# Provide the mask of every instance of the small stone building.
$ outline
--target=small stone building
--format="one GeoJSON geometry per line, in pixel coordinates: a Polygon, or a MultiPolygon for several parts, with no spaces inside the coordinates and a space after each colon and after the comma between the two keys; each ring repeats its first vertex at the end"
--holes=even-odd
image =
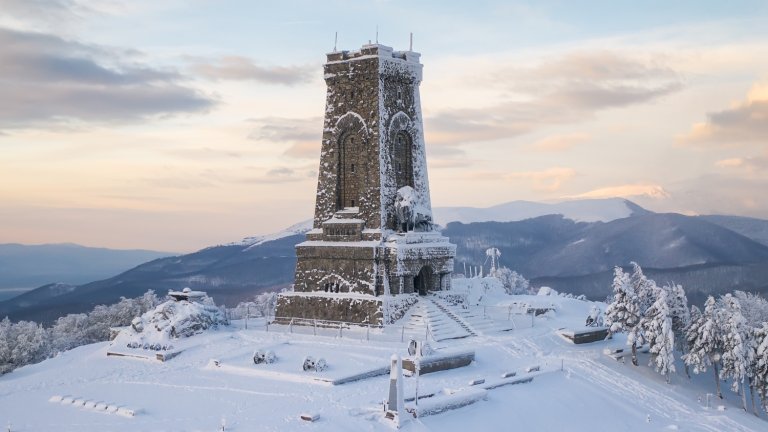
{"type": "Polygon", "coordinates": [[[278,320],[303,318],[376,324],[389,323],[403,312],[390,311],[389,304],[412,304],[397,294],[426,294],[431,291],[449,289],[456,247],[433,226],[419,90],[422,74],[421,54],[411,51],[395,51],[384,45],[370,44],[357,51],[338,51],[328,54],[324,67],[327,95],[313,229],[308,232],[306,241],[296,246],[297,256],[294,291],[279,295],[276,315],[278,320]]]}

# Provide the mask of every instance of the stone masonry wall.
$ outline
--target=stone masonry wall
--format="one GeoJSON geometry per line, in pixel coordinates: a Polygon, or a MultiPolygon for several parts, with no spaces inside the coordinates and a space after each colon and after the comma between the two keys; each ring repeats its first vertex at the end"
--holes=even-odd
{"type": "Polygon", "coordinates": [[[318,183],[314,227],[318,228],[341,207],[349,207],[351,202],[341,202],[342,196],[339,184],[346,180],[344,186],[355,190],[349,196],[358,197],[354,205],[360,209],[359,217],[364,220],[366,228],[380,228],[379,174],[378,101],[379,60],[376,56],[350,61],[332,61],[333,54],[329,54],[329,60],[324,67],[327,89],[326,108],[318,183]],[[342,142],[347,143],[350,137],[356,141],[353,151],[343,152],[342,142]],[[353,163],[355,173],[351,173],[353,163]]]}
{"type": "Polygon", "coordinates": [[[368,299],[321,296],[300,296],[287,293],[278,296],[277,309],[280,313],[276,317],[277,322],[284,323],[291,320],[284,318],[297,318],[347,322],[365,324],[381,325],[383,320],[382,303],[381,299],[375,298],[368,299]]]}

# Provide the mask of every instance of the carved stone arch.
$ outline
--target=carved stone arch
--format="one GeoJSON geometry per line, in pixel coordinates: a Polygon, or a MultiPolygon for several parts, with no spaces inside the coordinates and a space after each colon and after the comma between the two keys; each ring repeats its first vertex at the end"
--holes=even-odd
{"type": "Polygon", "coordinates": [[[336,209],[339,210],[348,207],[359,207],[361,198],[363,198],[369,176],[370,167],[369,163],[370,159],[369,154],[370,150],[368,130],[362,117],[356,113],[349,111],[337,121],[333,131],[333,137],[337,150],[336,170],[337,174],[336,191],[336,209]]]}
{"type": "Polygon", "coordinates": [[[429,291],[436,290],[441,284],[441,276],[437,273],[435,268],[430,263],[426,263],[418,269],[413,278],[413,282],[414,292],[420,295],[426,295],[429,291]]]}

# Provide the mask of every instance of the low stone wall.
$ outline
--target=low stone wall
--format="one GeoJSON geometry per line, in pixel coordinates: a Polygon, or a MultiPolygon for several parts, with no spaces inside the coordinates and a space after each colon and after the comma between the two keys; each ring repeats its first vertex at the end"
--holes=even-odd
{"type": "MultiPolygon", "coordinates": [[[[463,367],[469,365],[475,358],[475,351],[466,351],[440,355],[435,355],[424,357],[420,360],[420,374],[425,374],[463,367]]],[[[403,368],[408,371],[415,373],[415,359],[408,357],[402,359],[403,368]]]]}
{"type": "Polygon", "coordinates": [[[564,330],[559,333],[575,344],[580,344],[596,342],[605,340],[609,336],[608,327],[599,327],[592,329],[575,331],[571,330],[564,330]]]}
{"type": "Polygon", "coordinates": [[[291,318],[297,318],[347,322],[361,324],[383,325],[382,302],[380,298],[364,296],[345,297],[320,294],[314,295],[307,293],[282,293],[278,295],[276,313],[276,322],[281,323],[285,321],[289,322],[291,318]]]}

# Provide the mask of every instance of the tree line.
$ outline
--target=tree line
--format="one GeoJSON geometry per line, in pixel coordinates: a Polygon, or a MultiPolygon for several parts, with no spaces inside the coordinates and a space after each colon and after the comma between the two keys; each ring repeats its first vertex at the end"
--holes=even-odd
{"type": "Polygon", "coordinates": [[[757,414],[754,395],[758,394],[763,409],[768,413],[768,301],[758,295],[737,291],[715,298],[711,296],[706,300],[703,313],[696,305],[689,307],[685,291],[680,284],[667,284],[660,286],[643,274],[642,269],[637,263],[632,263],[632,272],[625,272],[620,266],[614,269],[613,295],[605,313],[605,321],[611,333],[623,332],[627,334],[627,344],[631,346],[633,365],[638,366],[637,350],[640,345],[649,344],[650,364],[670,382],[670,373],[675,372],[675,353],[679,353],[688,377],[690,368],[697,374],[713,369],[717,394],[722,399],[720,381],[730,381],[732,391],[741,395],[743,410],[747,410],[746,391],[749,387],[753,413],[757,414]]]}
{"type": "MultiPolygon", "coordinates": [[[[158,306],[162,302],[152,289],[138,298],[123,298],[113,305],[99,305],[87,313],[71,314],[58,318],[49,328],[33,321],[12,322],[6,317],[0,321],[0,376],[24,365],[37,363],[57,355],[58,353],[84,345],[110,340],[110,329],[130,325],[133,319],[158,306]]],[[[233,308],[225,308],[226,316],[230,319],[243,319],[247,313],[249,317],[262,317],[274,315],[277,293],[268,292],[256,295],[252,301],[242,302],[233,308]]]]}

